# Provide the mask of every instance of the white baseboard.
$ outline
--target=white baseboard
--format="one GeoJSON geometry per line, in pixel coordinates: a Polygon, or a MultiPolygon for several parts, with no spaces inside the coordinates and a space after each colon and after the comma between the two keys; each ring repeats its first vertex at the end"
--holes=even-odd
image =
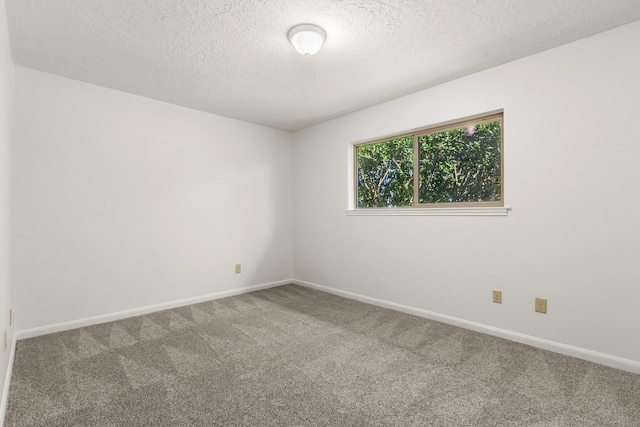
{"type": "Polygon", "coordinates": [[[218,292],[200,296],[172,301],[138,308],[132,309],[86,318],[23,330],[16,331],[14,341],[64,331],[108,322],[174,308],[247,293],[283,285],[285,284],[294,283],[293,279],[279,281],[250,286],[242,288],[218,292]]]}
{"type": "Polygon", "coordinates": [[[498,337],[550,351],[633,373],[640,374],[640,362],[560,343],[531,336],[462,319],[408,306],[365,296],[301,280],[293,280],[293,283],[351,299],[437,321],[498,337]]]}
{"type": "Polygon", "coordinates": [[[516,332],[408,306],[333,288],[306,281],[294,279],[285,280],[225,291],[128,310],[25,330],[16,331],[13,338],[9,367],[0,409],[0,415],[4,414],[12,364],[17,340],[98,324],[183,306],[242,294],[292,283],[382,307],[414,315],[502,338],[550,351],[637,374],[640,374],[640,362],[556,342],[516,332]]]}
{"type": "Polygon", "coordinates": [[[10,381],[12,376],[12,369],[15,355],[16,343],[17,340],[14,332],[14,336],[12,337],[9,356],[8,365],[4,385],[0,399],[0,427],[4,427],[4,420],[8,401],[8,397],[10,385],[10,381]]]}

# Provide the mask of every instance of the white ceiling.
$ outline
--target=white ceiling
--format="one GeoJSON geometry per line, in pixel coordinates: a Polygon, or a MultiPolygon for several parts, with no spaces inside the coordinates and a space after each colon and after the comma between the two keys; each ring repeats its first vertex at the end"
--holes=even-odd
{"type": "Polygon", "coordinates": [[[285,130],[296,130],[465,75],[592,35],[640,19],[640,0],[214,0],[6,0],[14,62],[19,65],[204,111],[285,130]],[[327,41],[319,54],[307,58],[298,54],[288,42],[286,34],[291,27],[301,23],[315,23],[327,32],[327,41]]]}

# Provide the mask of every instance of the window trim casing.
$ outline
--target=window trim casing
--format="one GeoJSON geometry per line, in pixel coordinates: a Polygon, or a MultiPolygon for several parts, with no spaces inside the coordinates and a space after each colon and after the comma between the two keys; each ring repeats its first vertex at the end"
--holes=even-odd
{"type": "Polygon", "coordinates": [[[416,208],[412,207],[400,208],[388,207],[390,208],[365,208],[345,209],[346,216],[507,216],[509,212],[513,209],[508,206],[494,207],[485,206],[483,207],[464,207],[442,208],[416,208]]]}
{"type": "Polygon", "coordinates": [[[357,143],[349,144],[350,165],[353,190],[349,192],[349,207],[346,211],[347,215],[360,216],[403,215],[458,216],[482,216],[507,215],[511,208],[505,204],[504,197],[505,154],[504,149],[504,110],[496,110],[490,112],[428,126],[413,129],[410,131],[391,135],[357,143]],[[419,203],[419,173],[415,173],[419,170],[419,138],[426,135],[478,124],[486,123],[500,120],[500,200],[492,202],[462,202],[440,203],[419,203]],[[414,172],[413,183],[413,193],[414,202],[413,206],[391,207],[358,207],[358,160],[357,149],[360,147],[407,137],[413,137],[413,168],[414,172]]]}

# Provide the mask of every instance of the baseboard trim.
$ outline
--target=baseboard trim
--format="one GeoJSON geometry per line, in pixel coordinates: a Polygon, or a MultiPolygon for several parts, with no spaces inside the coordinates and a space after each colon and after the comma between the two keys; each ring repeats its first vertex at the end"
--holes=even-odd
{"type": "Polygon", "coordinates": [[[146,314],[150,313],[203,302],[242,294],[270,288],[292,283],[295,283],[293,279],[279,281],[250,286],[242,288],[224,291],[152,305],[96,316],[29,329],[16,331],[14,341],[79,328],[146,314]]]}
{"type": "Polygon", "coordinates": [[[4,427],[4,422],[6,410],[8,402],[8,398],[13,365],[15,355],[16,343],[17,340],[15,334],[12,337],[9,356],[8,365],[1,397],[0,400],[0,427],[4,427]]]}
{"type": "Polygon", "coordinates": [[[0,421],[3,421],[11,374],[16,343],[19,340],[57,332],[79,328],[178,307],[247,293],[279,286],[291,283],[390,309],[445,323],[517,342],[550,351],[633,373],[640,374],[640,362],[569,345],[479,323],[388,301],[374,298],[298,279],[289,279],[280,281],[256,285],[153,305],[81,319],[24,330],[16,331],[13,336],[8,370],[0,406],[0,421]]]}
{"type": "Polygon", "coordinates": [[[302,280],[292,280],[295,284],[386,308],[449,324],[463,328],[517,342],[561,354],[581,359],[602,365],[622,370],[636,374],[640,374],[640,362],[560,343],[516,332],[478,323],[421,309],[370,297],[302,280]]]}

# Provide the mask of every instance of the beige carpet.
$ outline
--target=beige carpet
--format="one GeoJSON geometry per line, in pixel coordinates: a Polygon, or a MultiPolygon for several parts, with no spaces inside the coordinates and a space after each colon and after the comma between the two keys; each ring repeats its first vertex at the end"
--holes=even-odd
{"type": "Polygon", "coordinates": [[[640,426],[640,376],[630,374],[470,331],[292,285],[275,288],[85,328],[18,341],[5,427],[106,426],[448,426],[640,426]]]}

